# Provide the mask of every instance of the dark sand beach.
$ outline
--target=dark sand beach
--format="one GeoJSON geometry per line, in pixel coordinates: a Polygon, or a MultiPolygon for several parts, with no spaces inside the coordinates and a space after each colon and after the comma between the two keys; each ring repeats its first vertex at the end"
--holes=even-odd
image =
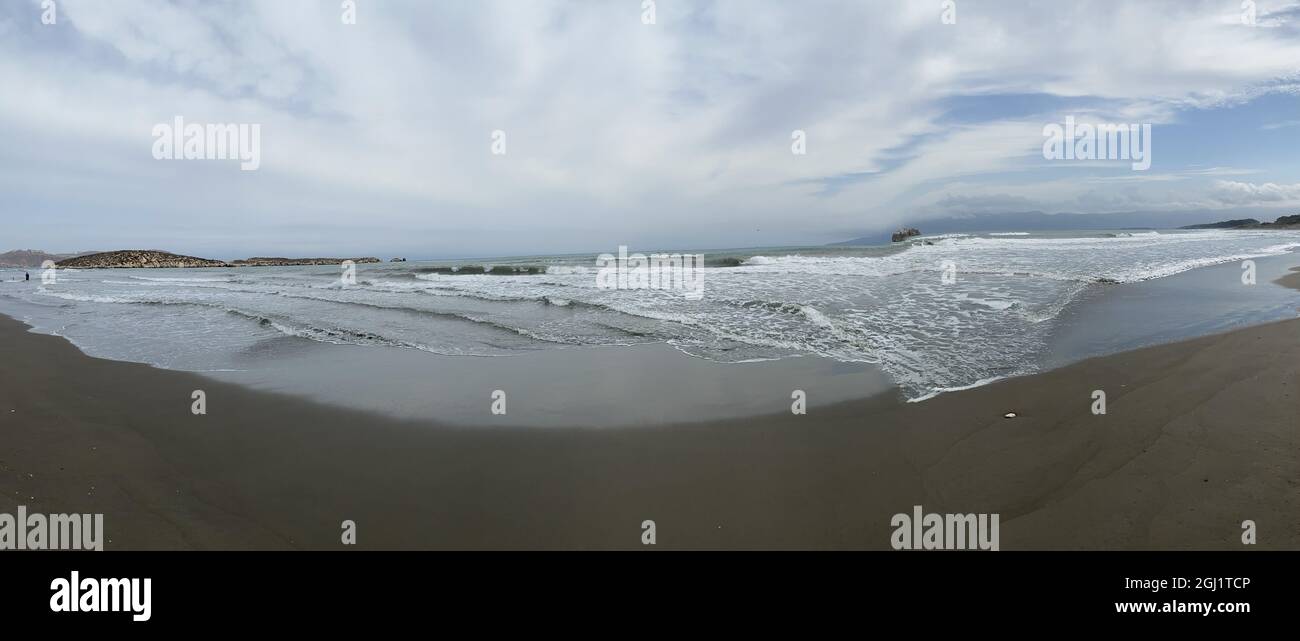
{"type": "Polygon", "coordinates": [[[1300,320],[1283,321],[1079,362],[1056,370],[909,404],[890,394],[789,414],[689,424],[613,429],[466,428],[394,419],[213,381],[201,376],[87,357],[62,338],[31,333],[16,320],[0,316],[0,511],[104,513],[107,549],[340,549],[340,522],[354,520],[360,548],[642,548],[640,523],[649,518],[657,523],[657,548],[889,548],[890,517],[919,503],[928,512],[1001,513],[1001,549],[1241,549],[1241,521],[1255,520],[1261,548],[1297,548],[1300,537],[1300,320]],[[207,393],[207,416],[191,415],[191,391],[207,393]],[[1093,416],[1091,394],[1105,389],[1109,412],[1093,416]]]}

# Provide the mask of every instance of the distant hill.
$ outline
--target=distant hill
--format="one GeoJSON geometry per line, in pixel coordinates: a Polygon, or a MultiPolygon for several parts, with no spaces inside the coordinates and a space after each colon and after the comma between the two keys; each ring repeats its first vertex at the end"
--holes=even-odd
{"type": "Polygon", "coordinates": [[[47,260],[55,262],[84,254],[53,254],[38,250],[16,250],[0,253],[0,267],[28,267],[35,268],[39,267],[47,260]]]}
{"type": "Polygon", "coordinates": [[[1286,229],[1300,228],[1300,214],[1279,216],[1273,223],[1263,222],[1252,218],[1228,220],[1216,222],[1183,226],[1179,229],[1286,229]]]}
{"type": "Polygon", "coordinates": [[[56,263],[57,267],[88,269],[115,268],[182,268],[205,267],[228,267],[227,262],[180,255],[158,250],[120,250],[87,255],[61,260],[56,263]]]}
{"type": "Polygon", "coordinates": [[[1237,219],[1212,223],[1188,225],[1180,227],[1180,229],[1215,229],[1234,228],[1252,226],[1256,226],[1260,224],[1259,220],[1251,218],[1245,219],[1237,219]]]}
{"type": "MultiPolygon", "coordinates": [[[[187,268],[327,265],[338,265],[346,261],[357,263],[380,263],[380,259],[373,257],[345,258],[305,258],[255,257],[231,262],[181,255],[159,250],[120,250],[67,257],[63,256],[55,262],[58,267],[89,269],[118,268],[187,268]]],[[[41,264],[39,259],[34,266],[41,264]]],[[[46,257],[51,255],[41,254],[46,257]]]]}

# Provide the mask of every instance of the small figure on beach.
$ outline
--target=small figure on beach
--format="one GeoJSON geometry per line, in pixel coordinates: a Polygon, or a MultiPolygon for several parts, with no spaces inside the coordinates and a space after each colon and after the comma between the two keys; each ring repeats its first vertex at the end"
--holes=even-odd
{"type": "Polygon", "coordinates": [[[30,281],[30,274],[29,272],[25,272],[25,281],[30,281]]]}

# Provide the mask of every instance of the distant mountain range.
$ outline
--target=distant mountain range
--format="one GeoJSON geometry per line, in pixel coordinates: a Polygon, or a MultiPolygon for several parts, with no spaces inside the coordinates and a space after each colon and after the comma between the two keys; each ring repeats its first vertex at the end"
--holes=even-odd
{"type": "Polygon", "coordinates": [[[16,250],[0,253],[0,267],[17,268],[38,268],[46,261],[52,261],[56,263],[62,260],[88,254],[94,252],[88,252],[65,254],[53,254],[38,250],[16,250]]]}

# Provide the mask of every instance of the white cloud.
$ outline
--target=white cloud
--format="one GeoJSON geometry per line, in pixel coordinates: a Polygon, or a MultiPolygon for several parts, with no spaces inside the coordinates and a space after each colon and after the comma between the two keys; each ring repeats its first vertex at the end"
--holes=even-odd
{"type": "Polygon", "coordinates": [[[1279,205],[1300,205],[1300,183],[1292,184],[1256,183],[1220,180],[1215,183],[1214,197],[1220,202],[1226,205],[1249,205],[1256,204],[1279,205]]]}
{"type": "MultiPolygon", "coordinates": [[[[197,243],[220,237],[233,248],[265,241],[296,225],[316,225],[320,244],[346,249],[371,230],[401,230],[391,249],[418,255],[468,250],[454,234],[483,238],[481,251],[585,249],[615,242],[705,244],[817,241],[853,225],[892,224],[909,211],[998,194],[1052,206],[1131,203],[1165,207],[1253,197],[1276,202],[1274,191],[1178,190],[1137,179],[1124,189],[1055,177],[1036,186],[999,178],[1034,166],[1045,113],[952,124],[944,120],[944,101],[957,97],[1009,92],[1094,98],[1099,106],[1069,112],[1124,121],[1171,122],[1180,109],[1244,101],[1295,75],[1300,41],[1290,35],[1285,4],[1260,2],[1260,14],[1282,23],[1260,30],[1224,21],[1235,11],[1218,0],[1012,4],[960,0],[957,25],[940,24],[938,2],[659,2],[656,26],[640,24],[640,2],[359,2],[357,25],[342,25],[337,3],[300,1],[218,3],[64,0],[57,28],[39,25],[35,10],[6,9],[0,24],[11,35],[0,44],[0,84],[12,90],[0,106],[0,129],[17,129],[24,148],[0,153],[0,188],[23,197],[12,200],[68,222],[93,246],[110,225],[181,250],[159,231],[159,221],[173,221],[197,243]],[[148,155],[150,126],[180,114],[193,121],[262,123],[264,168],[252,175],[221,164],[156,162],[148,155]],[[506,130],[509,152],[504,158],[489,154],[490,131],[506,130]],[[790,132],[808,132],[808,155],[790,154],[790,132]],[[828,191],[822,185],[839,177],[868,175],[828,191]],[[69,194],[64,185],[85,185],[94,194],[69,194]]],[[[67,245],[49,238],[18,239],[18,243],[67,245]]]]}

